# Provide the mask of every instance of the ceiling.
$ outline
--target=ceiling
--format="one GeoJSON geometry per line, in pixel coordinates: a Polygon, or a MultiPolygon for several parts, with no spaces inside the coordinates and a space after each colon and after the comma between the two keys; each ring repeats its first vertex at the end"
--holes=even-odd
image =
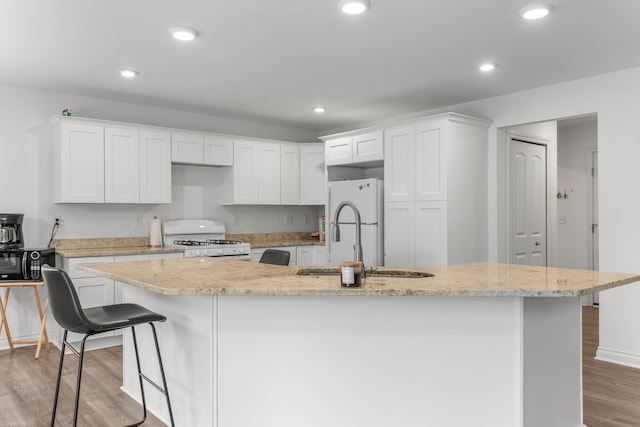
{"type": "Polygon", "coordinates": [[[517,12],[531,1],[518,0],[371,0],[372,8],[358,17],[341,14],[335,0],[190,0],[171,1],[145,0],[27,0],[0,2],[0,83],[130,102],[292,127],[321,133],[330,130],[615,71],[640,66],[640,0],[550,0],[555,9],[541,21],[524,21],[517,12]],[[192,43],[178,42],[169,37],[168,27],[185,26],[197,29],[201,36],[192,43]],[[132,67],[141,73],[136,79],[124,80],[117,71],[124,67],[132,67]],[[486,60],[499,63],[494,73],[481,73],[477,67],[486,60]],[[322,116],[311,111],[318,104],[328,109],[322,116]]]}

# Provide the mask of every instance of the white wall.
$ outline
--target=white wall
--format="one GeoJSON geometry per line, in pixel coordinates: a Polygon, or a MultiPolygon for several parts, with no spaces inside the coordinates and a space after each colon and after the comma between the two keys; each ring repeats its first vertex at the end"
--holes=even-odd
{"type": "Polygon", "coordinates": [[[590,161],[590,154],[592,149],[597,149],[597,123],[578,125],[558,128],[558,191],[562,192],[563,196],[558,202],[558,219],[563,216],[567,219],[564,224],[558,221],[558,247],[556,265],[560,267],[583,269],[590,269],[589,263],[590,213],[590,161]],[[563,198],[566,190],[567,198],[563,198]]]}
{"type": "Polygon", "coordinates": [[[148,235],[149,220],[155,215],[163,219],[186,217],[220,218],[225,221],[230,233],[317,230],[318,209],[314,207],[222,207],[218,202],[222,177],[231,169],[173,165],[173,202],[169,205],[106,205],[52,204],[52,146],[53,134],[49,122],[50,116],[60,114],[63,109],[71,108],[75,116],[222,133],[300,142],[317,141],[313,133],[290,128],[131,104],[122,103],[93,98],[0,85],[0,159],[3,181],[0,191],[0,211],[25,213],[24,230],[26,244],[30,246],[47,245],[54,217],[63,217],[63,223],[56,238],[136,236],[148,235]],[[294,215],[294,225],[284,225],[285,214],[294,215]],[[135,228],[138,215],[143,217],[143,228],[135,228]],[[309,225],[303,224],[306,215],[309,225]]]}

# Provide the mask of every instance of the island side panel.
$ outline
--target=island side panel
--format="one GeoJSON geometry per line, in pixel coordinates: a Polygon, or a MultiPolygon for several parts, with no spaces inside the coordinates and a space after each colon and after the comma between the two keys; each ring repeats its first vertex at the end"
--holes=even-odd
{"type": "Polygon", "coordinates": [[[579,297],[574,298],[524,298],[523,334],[524,374],[524,427],[583,427],[582,412],[582,314],[579,297]]]}
{"type": "MultiPolygon", "coordinates": [[[[215,419],[214,396],[215,367],[214,356],[216,350],[214,296],[167,296],[128,285],[124,285],[124,298],[126,303],[136,303],[166,316],[168,321],[156,323],[159,344],[168,384],[174,418],[177,426],[204,427],[216,426],[215,419]]],[[[162,384],[150,326],[135,327],[143,372],[158,384],[162,384]]],[[[141,402],[131,333],[127,330],[123,343],[123,390],[135,399],[141,402]]],[[[169,425],[169,417],[164,396],[149,384],[145,384],[145,394],[149,410],[169,425]]]]}
{"type": "Polygon", "coordinates": [[[292,426],[319,427],[350,427],[427,426],[450,427],[468,426],[515,427],[522,426],[522,299],[515,297],[481,298],[445,297],[242,297],[220,296],[218,303],[218,427],[249,426],[273,427],[292,426]]]}

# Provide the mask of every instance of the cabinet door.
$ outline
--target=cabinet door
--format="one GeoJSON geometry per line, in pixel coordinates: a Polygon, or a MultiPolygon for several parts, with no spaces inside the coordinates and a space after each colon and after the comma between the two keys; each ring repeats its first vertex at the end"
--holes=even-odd
{"type": "Polygon", "coordinates": [[[169,133],[141,131],[140,136],[140,203],[171,203],[171,188],[172,184],[171,173],[171,142],[169,133]]]}
{"type": "Polygon", "coordinates": [[[233,200],[234,204],[258,204],[258,156],[257,143],[253,141],[235,140],[234,145],[233,190],[233,200]]]}
{"type": "Polygon", "coordinates": [[[338,138],[326,141],[325,146],[325,162],[327,166],[351,164],[353,158],[352,141],[352,137],[346,137],[338,138]]]}
{"type": "Polygon", "coordinates": [[[415,200],[447,200],[447,160],[446,143],[447,139],[446,130],[446,120],[430,120],[416,125],[415,140],[415,200]]]}
{"type": "MultiPolygon", "coordinates": [[[[114,304],[114,281],[101,277],[89,277],[85,278],[72,279],[75,287],[81,304],[83,308],[87,308],[114,304]]],[[[69,341],[79,341],[84,336],[80,334],[69,333],[68,337],[69,341]]],[[[100,338],[110,336],[114,336],[113,332],[103,333],[91,338],[100,338]]]]}
{"type": "Polygon", "coordinates": [[[314,245],[313,248],[313,263],[312,265],[318,266],[322,266],[327,265],[326,254],[326,247],[323,245],[314,245]]]}
{"type": "Polygon", "coordinates": [[[352,163],[359,163],[373,161],[383,161],[383,131],[377,131],[364,134],[356,135],[352,136],[352,163]]]}
{"type": "Polygon", "coordinates": [[[233,166],[233,139],[228,137],[216,136],[206,136],[203,141],[203,162],[205,165],[224,166],[233,166]]]}
{"type": "Polygon", "coordinates": [[[413,266],[415,261],[414,254],[414,202],[389,202],[385,204],[384,250],[385,254],[384,260],[384,264],[390,266],[413,266]]]}
{"type": "Polygon", "coordinates": [[[280,185],[281,171],[281,158],[280,143],[260,142],[257,144],[258,150],[258,204],[268,204],[277,205],[281,203],[281,189],[280,185]]]}
{"type": "Polygon", "coordinates": [[[282,144],[280,148],[281,152],[281,174],[280,178],[281,192],[280,203],[284,205],[300,205],[300,190],[301,186],[300,173],[300,149],[297,144],[282,144]]]}
{"type": "Polygon", "coordinates": [[[83,203],[104,203],[104,130],[102,126],[62,122],[60,126],[59,135],[56,136],[58,171],[59,175],[56,179],[56,183],[59,183],[59,188],[56,192],[56,202],[83,203]]]}
{"type": "Polygon", "coordinates": [[[140,153],[139,132],[136,130],[108,127],[104,128],[105,136],[105,203],[138,203],[140,198],[140,153]]]}
{"type": "Polygon", "coordinates": [[[325,172],[324,147],[323,144],[300,144],[300,205],[321,205],[325,204],[325,195],[327,191],[327,182],[325,172]]]}
{"type": "Polygon", "coordinates": [[[314,257],[313,246],[297,246],[297,253],[296,258],[297,266],[310,266],[314,265],[314,257]]]}
{"type": "Polygon", "coordinates": [[[415,202],[415,266],[446,266],[448,262],[447,227],[447,202],[443,201],[438,201],[434,202],[415,202]]]}
{"type": "Polygon", "coordinates": [[[171,133],[171,150],[172,162],[176,163],[195,164],[203,165],[203,139],[202,135],[171,133]]]}
{"type": "Polygon", "coordinates": [[[407,126],[405,127],[385,131],[384,142],[384,155],[385,159],[384,172],[385,201],[414,201],[414,126],[407,126]]]}

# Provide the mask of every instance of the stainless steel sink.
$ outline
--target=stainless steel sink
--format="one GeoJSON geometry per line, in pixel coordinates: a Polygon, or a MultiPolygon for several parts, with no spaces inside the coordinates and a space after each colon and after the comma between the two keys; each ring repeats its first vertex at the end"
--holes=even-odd
{"type": "MultiPolygon", "coordinates": [[[[384,269],[380,270],[376,269],[366,269],[365,273],[365,277],[378,277],[401,278],[424,278],[433,277],[433,274],[421,271],[384,269]]],[[[306,267],[298,270],[296,274],[303,276],[336,276],[340,275],[340,269],[336,267],[306,267]]]]}

